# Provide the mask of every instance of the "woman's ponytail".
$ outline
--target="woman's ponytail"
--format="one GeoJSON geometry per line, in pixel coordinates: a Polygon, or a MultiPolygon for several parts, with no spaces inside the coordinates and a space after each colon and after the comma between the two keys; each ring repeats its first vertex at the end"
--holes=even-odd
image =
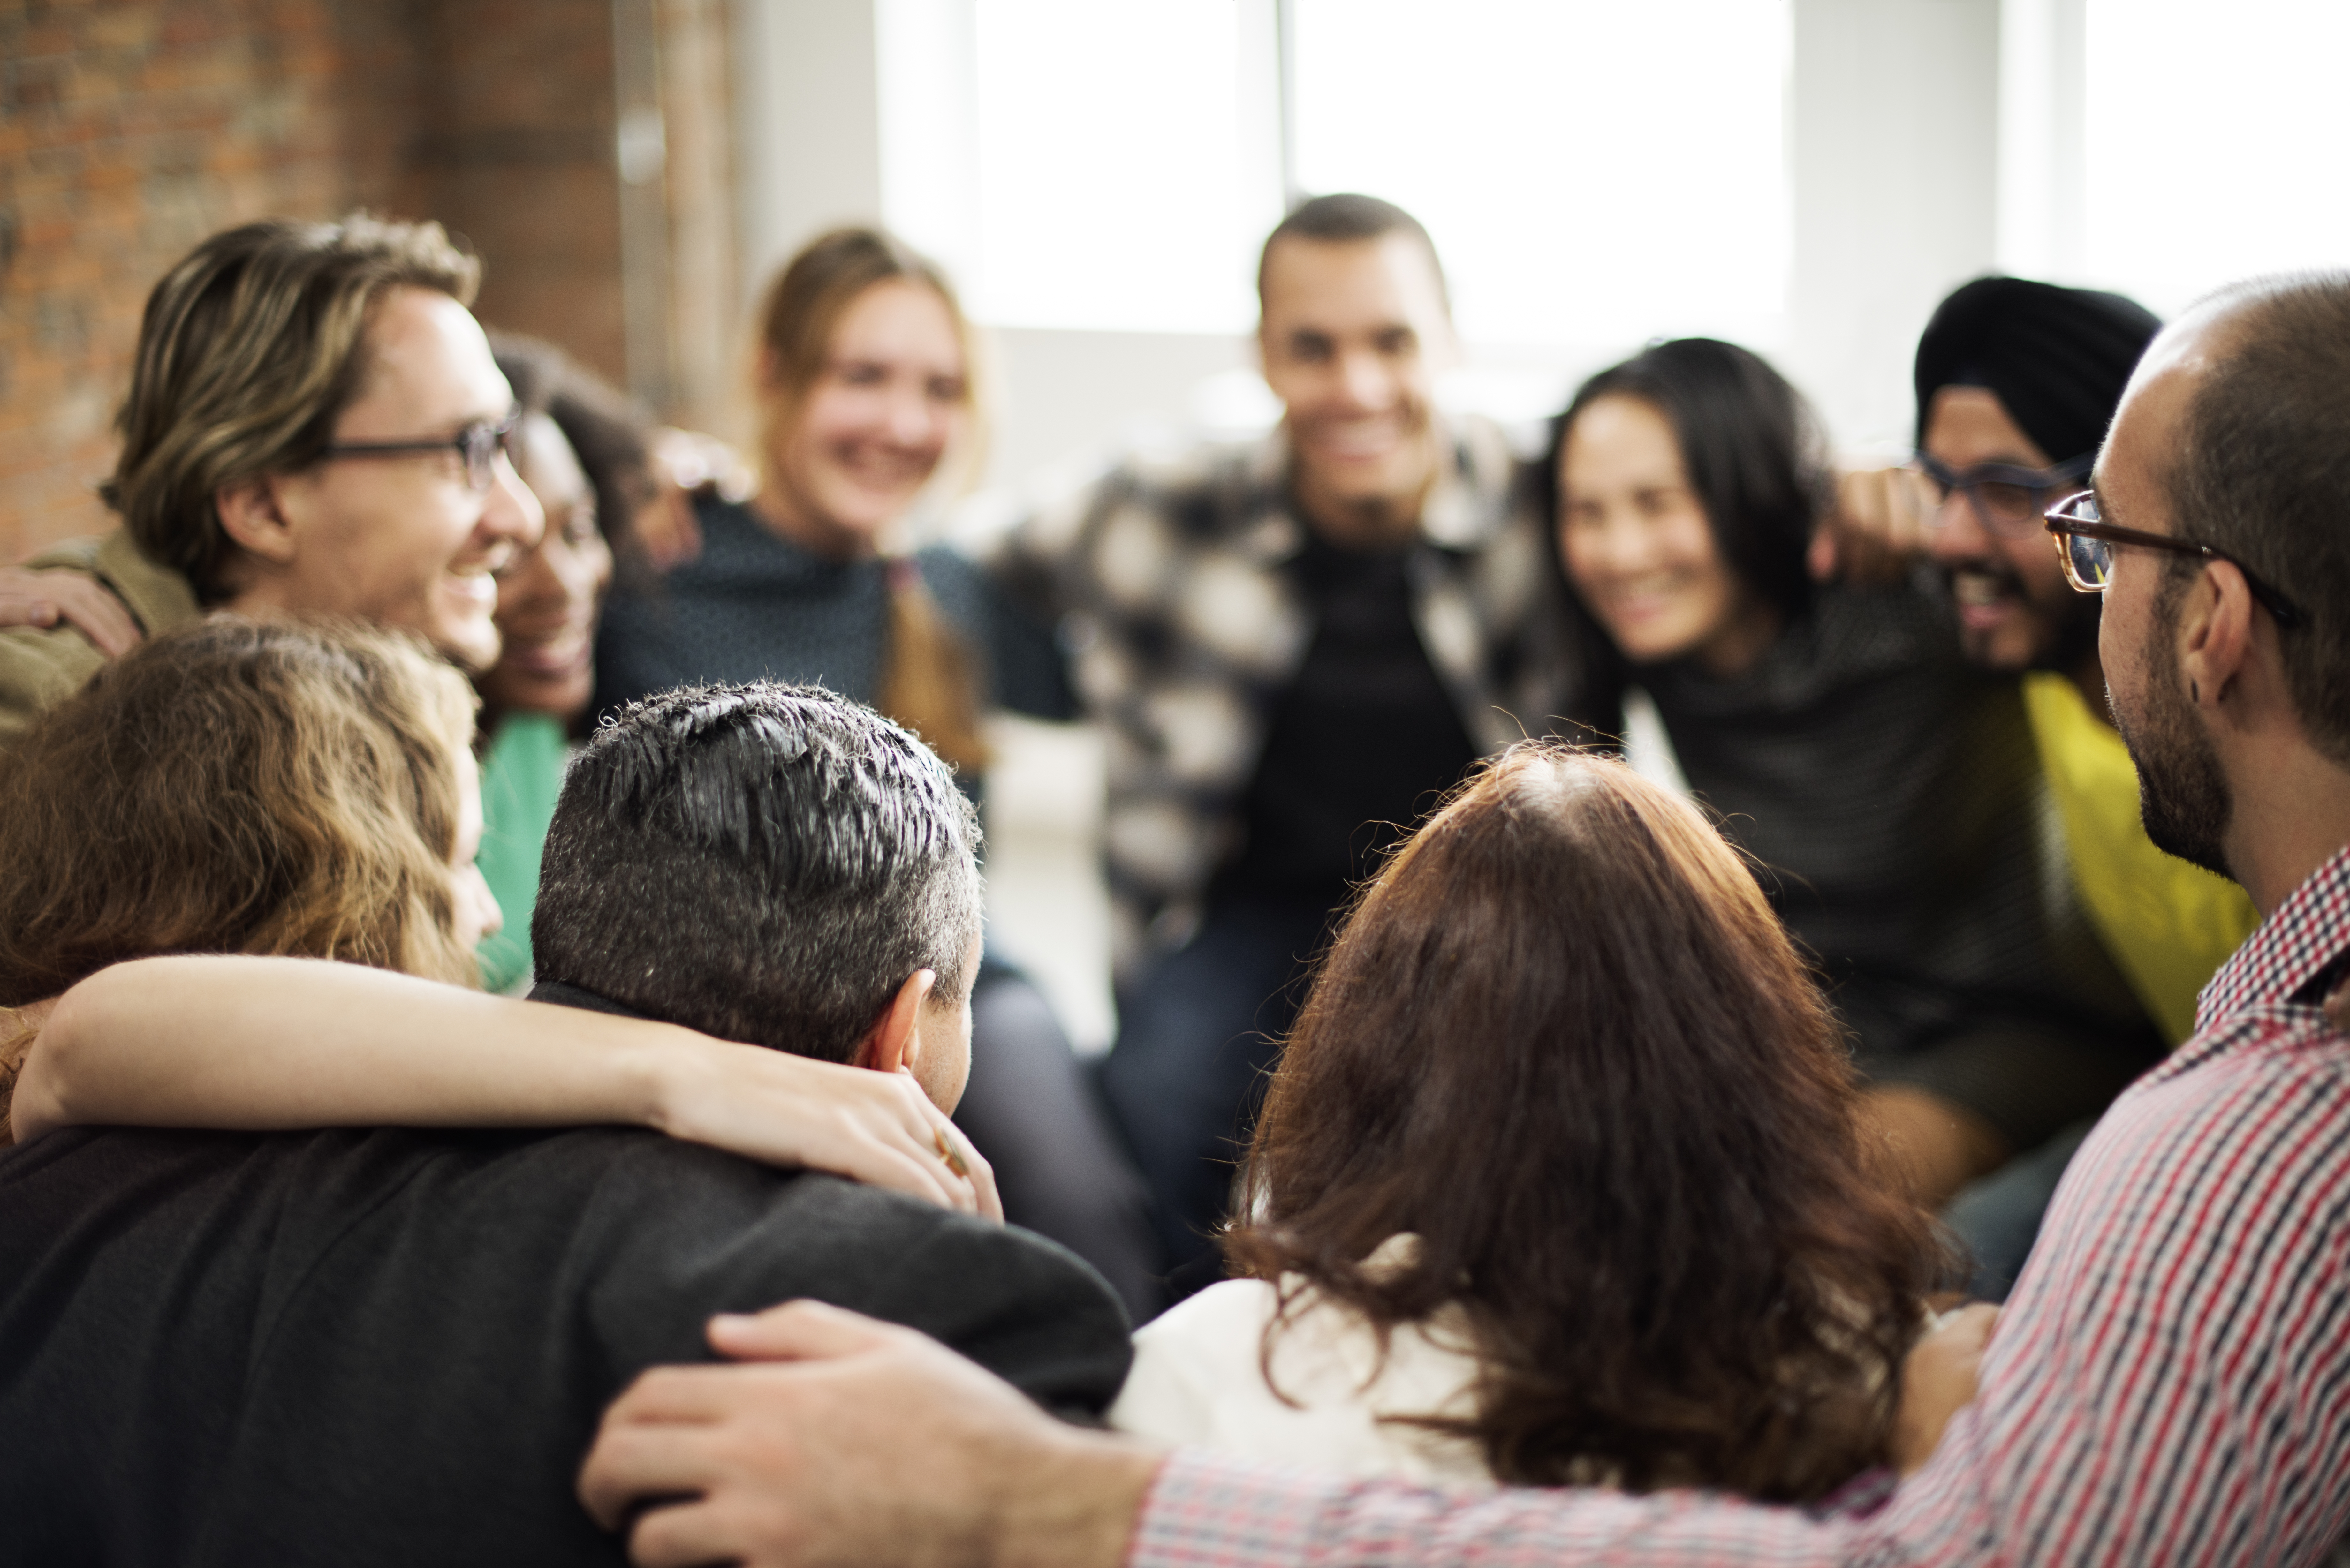
{"type": "Polygon", "coordinates": [[[888,717],[919,735],[935,753],[967,778],[983,771],[990,759],[977,722],[977,694],[970,649],[944,616],[924,581],[918,563],[911,556],[897,556],[886,560],[889,608],[887,639],[876,706],[888,717]]]}

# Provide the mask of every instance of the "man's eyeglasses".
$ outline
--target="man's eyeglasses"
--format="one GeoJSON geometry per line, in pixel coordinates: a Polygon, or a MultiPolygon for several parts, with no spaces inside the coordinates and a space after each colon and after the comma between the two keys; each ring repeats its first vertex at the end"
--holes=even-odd
{"type": "Polygon", "coordinates": [[[1939,508],[1928,520],[1939,526],[1940,510],[1954,491],[1963,493],[1980,523],[1989,533],[2012,539],[2024,539],[2038,532],[2051,496],[2062,493],[2085,475],[2094,464],[2094,456],[2082,457],[2047,471],[1995,462],[1956,470],[1922,451],[1914,455],[1914,466],[1932,485],[1939,508]]]}
{"type": "Polygon", "coordinates": [[[438,453],[453,451],[461,456],[467,484],[477,493],[488,491],[494,479],[494,462],[501,452],[510,452],[511,438],[519,421],[519,412],[515,410],[500,421],[478,421],[464,426],[452,438],[402,441],[334,443],[322,449],[321,459],[366,458],[438,453]]]}
{"type": "Polygon", "coordinates": [[[2307,618],[2301,609],[2229,556],[2209,545],[2103,522],[2094,492],[2083,490],[2047,510],[2044,526],[2054,541],[2068,581],[2080,592],[2102,594],[2111,580],[2115,545],[2131,545],[2203,559],[2229,561],[2241,573],[2251,594],[2269,612],[2281,628],[2296,626],[2307,618]]]}

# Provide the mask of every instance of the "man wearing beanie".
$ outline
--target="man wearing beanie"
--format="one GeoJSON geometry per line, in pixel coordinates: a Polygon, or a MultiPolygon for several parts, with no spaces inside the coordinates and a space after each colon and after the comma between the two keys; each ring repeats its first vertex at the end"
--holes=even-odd
{"type": "MultiPolygon", "coordinates": [[[[2143,307],[2121,296],[2000,276],[1966,284],[1940,305],[1920,340],[1915,364],[1920,466],[1939,503],[1928,515],[1923,545],[1951,588],[1965,656],[1983,669],[2020,673],[2033,739],[2081,903],[2137,995],[2173,1045],[2193,1032],[2197,992],[2257,923],[2249,898],[2234,884],[2156,849],[2139,822],[2137,773],[2110,718],[2097,642],[2101,598],[2072,590],[2043,524],[2045,508],[2081,488],[2134,368],[2161,324],[2143,307]]],[[[1996,1295],[2021,1267],[2054,1186],[2095,1119],[2085,1119],[1960,1194],[1949,1213],[1979,1254],[1978,1289],[1996,1295]]]]}

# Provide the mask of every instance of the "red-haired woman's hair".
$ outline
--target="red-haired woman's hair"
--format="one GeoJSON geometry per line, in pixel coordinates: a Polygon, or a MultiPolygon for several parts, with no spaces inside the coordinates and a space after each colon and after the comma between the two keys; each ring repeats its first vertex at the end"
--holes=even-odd
{"type": "Polygon", "coordinates": [[[1310,1290],[1357,1310],[1382,1334],[1454,1302],[1467,1314],[1482,1366],[1474,1419],[1433,1425],[1480,1442],[1495,1477],[1511,1483],[1714,1487],[1781,1501],[1815,1499],[1883,1457],[1899,1378],[1941,1258],[1926,1216],[1905,1201],[1856,1113],[1856,1083],[1840,1030],[1746,866],[1689,804],[1613,761],[1550,742],[1524,742],[1473,778],[1401,848],[1369,888],[1326,960],[1274,1079],[1243,1174],[1243,1221],[1227,1243],[1242,1270],[1283,1283],[1284,1315],[1310,1290]],[[1394,1271],[1362,1266],[1384,1240],[1407,1231],[1422,1241],[1416,1260],[1394,1271]]]}

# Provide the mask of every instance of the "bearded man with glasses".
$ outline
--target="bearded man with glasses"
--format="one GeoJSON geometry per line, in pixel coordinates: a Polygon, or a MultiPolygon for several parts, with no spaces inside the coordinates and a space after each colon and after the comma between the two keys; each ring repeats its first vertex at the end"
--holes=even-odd
{"type": "Polygon", "coordinates": [[[114,634],[67,621],[0,631],[0,747],[140,634],[155,635],[212,608],[331,612],[417,631],[457,663],[478,671],[497,659],[495,573],[541,534],[543,514],[505,454],[514,399],[468,306],[478,285],[479,263],[452,246],[439,226],[353,217],[337,224],[263,220],[204,241],[156,286],[147,304],[129,394],[119,418],[124,449],[100,494],[122,520],[117,534],[59,546],[26,563],[34,570],[85,573],[127,613],[114,634]]]}

